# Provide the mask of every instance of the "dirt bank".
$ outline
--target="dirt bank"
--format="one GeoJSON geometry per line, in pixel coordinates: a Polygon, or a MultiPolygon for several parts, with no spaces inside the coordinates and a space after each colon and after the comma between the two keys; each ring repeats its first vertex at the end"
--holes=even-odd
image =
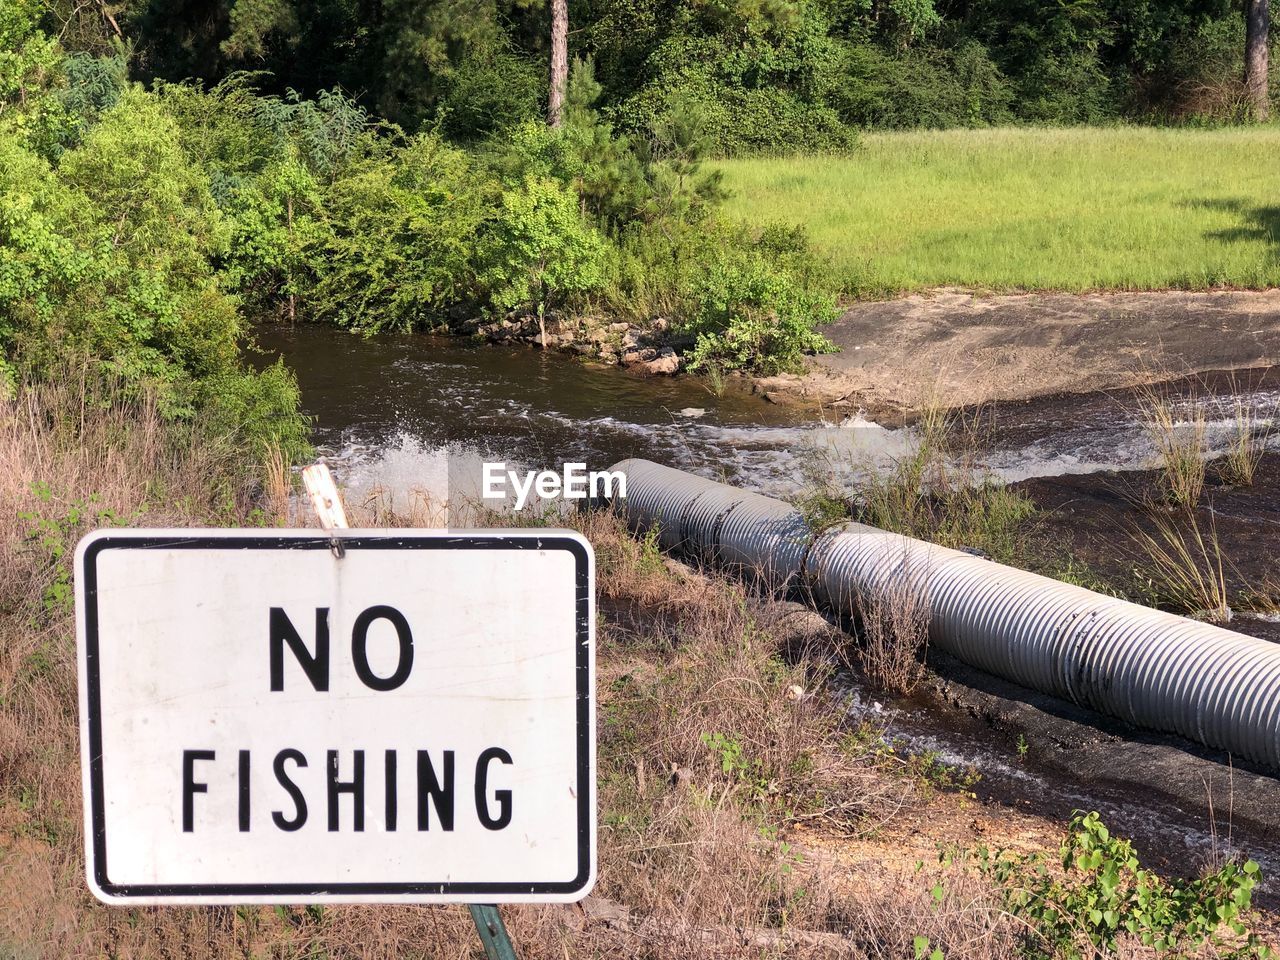
{"type": "Polygon", "coordinates": [[[1265,366],[1280,362],[1280,290],[1253,292],[1162,292],[1077,295],[1051,294],[980,296],[959,290],[945,289],[889,301],[856,304],[823,330],[841,352],[816,358],[813,372],[803,377],[770,378],[758,387],[773,397],[856,404],[872,409],[916,407],[935,395],[952,405],[1129,386],[1158,374],[1174,375],[1265,366]]]}

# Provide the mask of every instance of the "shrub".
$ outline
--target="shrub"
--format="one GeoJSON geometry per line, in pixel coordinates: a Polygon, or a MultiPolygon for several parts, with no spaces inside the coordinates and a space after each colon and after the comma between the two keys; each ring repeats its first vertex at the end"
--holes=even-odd
{"type": "Polygon", "coordinates": [[[442,130],[455,139],[463,142],[476,141],[525,121],[531,121],[540,117],[547,84],[538,63],[505,51],[469,57],[449,76],[438,108],[442,130]]]}
{"type": "Polygon", "coordinates": [[[317,318],[359,331],[410,330],[446,324],[454,306],[476,305],[479,299],[474,249],[477,239],[498,208],[497,188],[463,152],[445,144],[437,134],[419,135],[386,159],[368,158],[325,192],[329,232],[308,256],[321,265],[317,285],[311,293],[317,318]]]}
{"type": "Polygon", "coordinates": [[[180,151],[175,126],[144,93],[132,90],[96,125],[79,148],[64,155],[57,171],[12,142],[0,144],[0,234],[0,346],[39,368],[69,354],[101,358],[129,382],[156,385],[165,409],[173,413],[192,412],[191,382],[235,365],[240,324],[232,301],[220,291],[212,260],[224,247],[227,234],[204,179],[180,151]]]}
{"type": "Polygon", "coordinates": [[[1203,944],[1225,945],[1232,956],[1270,958],[1276,955],[1247,925],[1253,892],[1261,876],[1256,862],[1228,862],[1197,880],[1166,879],[1141,867],[1131,842],[1111,835],[1096,813],[1075,813],[1061,847],[1061,872],[1049,869],[1042,854],[1022,855],[977,850],[979,869],[1004,887],[1007,910],[1029,923],[1030,957],[1090,958],[1111,955],[1127,937],[1159,952],[1186,957],[1203,944]]]}
{"type": "Polygon", "coordinates": [[[495,306],[511,309],[531,309],[541,317],[547,305],[561,301],[568,295],[593,290],[601,284],[605,248],[600,236],[580,217],[577,198],[554,180],[530,177],[518,188],[505,191],[495,215],[480,242],[480,256],[484,265],[481,277],[495,306]]]}
{"type": "Polygon", "coordinates": [[[872,44],[857,45],[849,51],[850,82],[839,92],[839,110],[846,121],[890,128],[940,128],[1005,123],[1012,119],[1013,89],[984,46],[975,41],[969,41],[952,50],[915,49],[891,52],[872,44]]]}
{"type": "Polygon", "coordinates": [[[696,338],[689,360],[690,369],[739,369],[768,374],[797,369],[804,353],[831,351],[830,344],[813,326],[835,318],[830,298],[803,289],[790,275],[772,266],[758,255],[749,255],[734,263],[711,263],[697,279],[691,294],[683,330],[696,338]]]}
{"type": "MultiPolygon", "coordinates": [[[[21,375],[36,380],[57,379],[71,369],[112,378],[115,392],[152,399],[167,418],[190,419],[236,407],[236,436],[242,445],[275,444],[292,453],[305,447],[305,427],[298,415],[296,384],[282,368],[258,376],[241,366],[237,343],[243,328],[233,299],[224,291],[218,269],[231,233],[212,195],[208,175],[186,154],[180,129],[159,98],[138,88],[125,88],[113,57],[94,63],[77,61],[67,69],[76,85],[36,88],[21,62],[8,76],[28,115],[51,97],[58,98],[72,123],[54,149],[29,136],[30,123],[6,124],[15,117],[0,107],[0,379],[12,390],[21,375]]],[[[36,72],[66,68],[58,50],[30,31],[23,43],[55,57],[36,72]]],[[[0,30],[12,32],[13,21],[0,14],[0,30]]]]}

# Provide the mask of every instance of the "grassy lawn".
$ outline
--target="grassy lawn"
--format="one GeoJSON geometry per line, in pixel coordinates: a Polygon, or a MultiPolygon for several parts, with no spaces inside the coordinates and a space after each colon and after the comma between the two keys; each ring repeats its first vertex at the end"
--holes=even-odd
{"type": "Polygon", "coordinates": [[[816,246],[832,259],[845,290],[866,295],[948,285],[987,289],[1088,290],[1278,286],[1280,277],[1280,128],[1197,131],[1124,128],[1092,129],[994,129],[868,134],[853,155],[744,158],[721,162],[732,195],[727,212],[750,222],[783,221],[805,225],[816,246]]]}

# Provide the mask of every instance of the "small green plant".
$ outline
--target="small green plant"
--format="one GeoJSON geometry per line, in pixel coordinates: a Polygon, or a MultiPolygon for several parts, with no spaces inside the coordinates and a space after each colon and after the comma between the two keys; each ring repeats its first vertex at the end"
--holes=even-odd
{"type": "Polygon", "coordinates": [[[703,743],[719,760],[721,772],[729,775],[746,787],[753,798],[761,798],[769,792],[770,782],[759,760],[748,760],[745,755],[742,743],[734,737],[715,732],[702,734],[701,739],[703,743]]]}
{"type": "Polygon", "coordinates": [[[1159,952],[1184,956],[1206,943],[1228,947],[1230,956],[1270,960],[1276,955],[1248,925],[1253,891],[1261,878],[1257,862],[1229,863],[1199,879],[1166,879],[1141,867],[1131,841],[1113,836],[1096,813],[1075,812],[1060,850],[1060,870],[1052,869],[1043,854],[1011,854],[980,847],[974,852],[980,872],[997,882],[1003,890],[1006,910],[1030,925],[1029,957],[1089,960],[1111,956],[1123,938],[1132,938],[1159,952]]]}
{"type": "Polygon", "coordinates": [[[1025,760],[1029,750],[1029,745],[1024,733],[1019,733],[1016,745],[1017,753],[1020,760],[1025,760]]]}
{"type": "MultiPolygon", "coordinates": [[[[30,525],[25,537],[28,544],[46,554],[52,571],[52,576],[42,595],[44,610],[50,616],[70,610],[74,602],[71,568],[68,555],[78,536],[87,525],[118,526],[122,521],[112,510],[95,508],[96,496],[92,496],[87,500],[77,500],[66,506],[63,514],[49,517],[35,511],[21,511],[18,518],[30,525]]],[[[47,482],[37,481],[31,485],[31,492],[41,504],[50,505],[56,500],[52,487],[47,482]]]]}
{"type": "Polygon", "coordinates": [[[663,565],[663,558],[660,544],[661,528],[658,523],[653,523],[637,540],[639,552],[639,566],[643,572],[651,573],[661,570],[663,565]]]}
{"type": "Polygon", "coordinates": [[[828,489],[815,488],[797,499],[794,504],[800,511],[809,530],[817,534],[829,529],[850,519],[849,506],[839,494],[828,489]]]}
{"type": "Polygon", "coordinates": [[[933,791],[970,793],[981,779],[981,774],[971,767],[963,767],[946,762],[938,751],[929,750],[916,754],[906,756],[907,770],[918,779],[926,794],[933,791]]]}
{"type": "Polygon", "coordinates": [[[945,960],[944,952],[939,948],[930,949],[931,945],[930,937],[919,935],[913,939],[913,947],[915,960],[925,960],[926,956],[929,960],[945,960]]]}

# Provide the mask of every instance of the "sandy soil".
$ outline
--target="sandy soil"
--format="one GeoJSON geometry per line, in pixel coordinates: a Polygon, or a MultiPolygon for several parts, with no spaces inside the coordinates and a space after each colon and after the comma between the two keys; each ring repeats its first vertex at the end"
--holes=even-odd
{"type": "Polygon", "coordinates": [[[1118,388],[1146,380],[1200,372],[1268,366],[1280,362],[1280,290],[1253,292],[1160,292],[1081,295],[1051,294],[980,296],[960,290],[944,289],[890,301],[857,303],[823,331],[841,351],[816,358],[813,372],[803,377],[768,378],[756,386],[771,399],[856,404],[872,409],[917,407],[935,395],[951,406],[1056,393],[1118,388]]]}

